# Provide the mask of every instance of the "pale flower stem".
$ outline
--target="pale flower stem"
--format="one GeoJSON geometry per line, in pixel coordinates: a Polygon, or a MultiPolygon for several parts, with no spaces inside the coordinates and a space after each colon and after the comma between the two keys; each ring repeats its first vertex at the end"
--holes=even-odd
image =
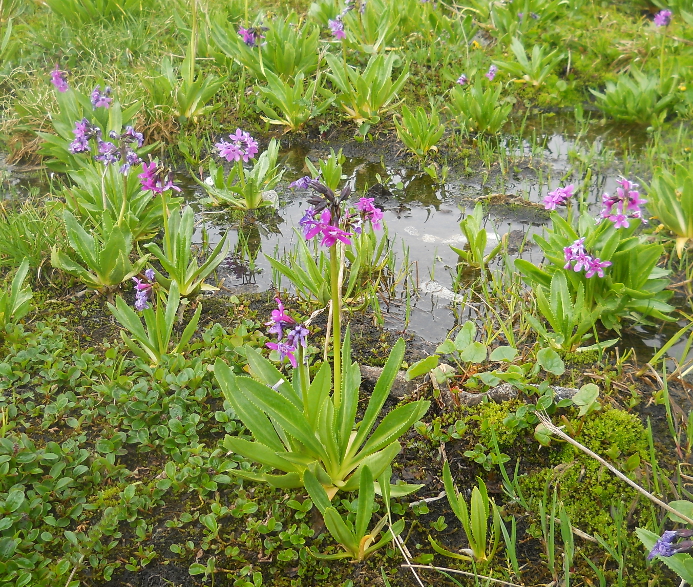
{"type": "Polygon", "coordinates": [[[340,321],[341,299],[341,295],[339,279],[339,257],[337,245],[333,244],[330,248],[331,284],[332,303],[331,307],[332,315],[333,345],[333,354],[334,370],[333,374],[334,390],[333,396],[335,409],[338,409],[341,403],[341,326],[340,321]]]}
{"type": "Polygon", "coordinates": [[[647,498],[667,511],[675,515],[689,524],[693,526],[693,520],[656,497],[647,491],[618,470],[601,457],[583,445],[572,438],[554,425],[545,413],[540,412],[536,412],[543,425],[551,432],[574,446],[606,467],[619,478],[647,498]]]}

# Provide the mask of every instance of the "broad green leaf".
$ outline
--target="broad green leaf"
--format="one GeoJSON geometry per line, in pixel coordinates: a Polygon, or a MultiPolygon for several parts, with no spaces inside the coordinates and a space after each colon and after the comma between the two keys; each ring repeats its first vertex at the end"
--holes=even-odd
{"type": "MultiPolygon", "coordinates": [[[[405,346],[404,340],[400,338],[392,349],[383,371],[377,381],[364,416],[350,450],[350,454],[355,454],[370,432],[373,425],[379,416],[381,412],[382,407],[388,396],[395,378],[401,365],[404,354],[405,346]]],[[[379,473],[372,472],[377,476],[379,473]]]]}
{"type": "Polygon", "coordinates": [[[279,424],[283,430],[304,445],[306,449],[316,457],[326,461],[327,457],[324,448],[318,441],[315,435],[315,431],[310,425],[303,414],[287,399],[270,388],[247,377],[237,377],[236,381],[238,389],[253,403],[279,424]]]}
{"type": "Polygon", "coordinates": [[[356,515],[355,534],[359,541],[366,535],[371,518],[373,509],[375,496],[373,478],[369,467],[365,466],[362,470],[361,474],[358,497],[358,506],[356,515]]]}
{"type": "Polygon", "coordinates": [[[509,346],[499,346],[492,351],[489,358],[490,361],[513,361],[518,353],[517,349],[509,346]]]}
{"type": "Polygon", "coordinates": [[[406,375],[407,380],[411,380],[427,373],[438,366],[439,359],[438,355],[431,355],[414,364],[407,370],[406,375]]]}
{"type": "Polygon", "coordinates": [[[562,375],[565,370],[564,362],[563,361],[555,350],[548,348],[542,348],[537,354],[537,362],[543,369],[558,376],[562,375]]]}
{"type": "Polygon", "coordinates": [[[477,364],[485,361],[487,357],[487,347],[479,342],[473,342],[461,351],[460,356],[460,361],[469,362],[477,364]]]}

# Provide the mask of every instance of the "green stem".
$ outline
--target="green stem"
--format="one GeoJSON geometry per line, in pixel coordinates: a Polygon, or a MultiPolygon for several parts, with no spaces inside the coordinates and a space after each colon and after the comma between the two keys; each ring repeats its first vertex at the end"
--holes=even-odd
{"type": "Polygon", "coordinates": [[[660,81],[659,85],[660,93],[664,94],[664,64],[665,42],[665,36],[663,31],[660,36],[661,41],[660,44],[660,81]]]}
{"type": "Polygon", "coordinates": [[[127,176],[123,174],[123,192],[121,208],[118,219],[118,226],[122,226],[124,218],[127,205],[128,190],[127,185],[127,176]]]}
{"type": "Polygon", "coordinates": [[[299,382],[301,397],[304,407],[304,415],[308,415],[310,412],[309,406],[307,405],[308,399],[308,388],[310,383],[310,379],[308,366],[305,360],[305,352],[303,347],[299,343],[297,351],[297,357],[299,382]]]}
{"type": "Polygon", "coordinates": [[[162,205],[162,209],[164,232],[164,246],[165,254],[169,259],[173,258],[172,255],[172,250],[170,244],[170,237],[168,225],[168,212],[166,200],[165,191],[160,194],[162,205]]]}
{"type": "Polygon", "coordinates": [[[190,50],[190,59],[188,75],[189,77],[189,83],[193,83],[194,79],[198,30],[197,7],[197,0],[192,0],[192,16],[190,50]]]}
{"type": "Polygon", "coordinates": [[[334,376],[334,390],[333,399],[335,409],[339,407],[341,403],[341,325],[340,321],[341,307],[341,293],[339,290],[339,261],[337,248],[337,244],[333,244],[330,249],[331,289],[332,313],[333,345],[334,367],[333,378],[334,376]]]}

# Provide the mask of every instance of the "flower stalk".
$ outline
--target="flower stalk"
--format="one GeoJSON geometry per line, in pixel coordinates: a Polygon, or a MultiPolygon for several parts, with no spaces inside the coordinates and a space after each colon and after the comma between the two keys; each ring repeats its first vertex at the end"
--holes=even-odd
{"type": "Polygon", "coordinates": [[[339,254],[337,248],[337,242],[330,247],[331,292],[332,316],[333,344],[333,367],[334,389],[334,402],[335,408],[339,407],[341,403],[341,325],[340,321],[341,315],[341,296],[339,275],[340,273],[340,265],[339,254]]]}

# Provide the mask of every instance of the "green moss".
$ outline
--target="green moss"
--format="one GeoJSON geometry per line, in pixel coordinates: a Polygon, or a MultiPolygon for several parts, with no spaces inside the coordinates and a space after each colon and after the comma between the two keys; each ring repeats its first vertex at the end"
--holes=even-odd
{"type": "Polygon", "coordinates": [[[500,403],[488,402],[469,408],[469,421],[477,420],[480,427],[472,429],[472,433],[479,438],[479,441],[486,446],[491,447],[493,443],[492,437],[494,433],[500,449],[502,450],[510,447],[516,440],[518,436],[518,430],[508,428],[503,422],[506,417],[512,412],[516,411],[522,402],[516,401],[509,401],[500,403]]]}
{"type": "Polygon", "coordinates": [[[617,449],[619,453],[629,456],[638,452],[645,451],[647,447],[646,431],[637,416],[618,409],[605,409],[594,418],[587,420],[584,424],[580,434],[578,440],[597,453],[603,455],[608,451],[617,449]]]}

